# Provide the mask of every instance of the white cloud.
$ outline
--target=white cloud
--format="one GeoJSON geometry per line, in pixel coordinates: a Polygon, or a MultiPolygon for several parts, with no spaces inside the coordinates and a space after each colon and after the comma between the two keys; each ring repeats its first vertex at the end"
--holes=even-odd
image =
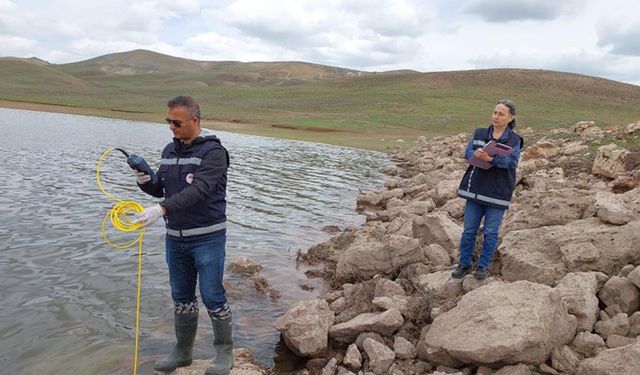
{"type": "Polygon", "coordinates": [[[463,6],[463,11],[470,14],[474,14],[478,15],[488,22],[506,22],[522,20],[553,20],[561,16],[570,12],[575,13],[580,4],[579,2],[572,0],[559,1],[553,0],[511,0],[507,1],[501,0],[471,0],[463,6]]]}
{"type": "Polygon", "coordinates": [[[0,34],[5,42],[0,44],[0,55],[38,56],[54,62],[76,61],[104,54],[142,48],[178,56],[203,60],[269,61],[296,60],[363,70],[412,69],[422,71],[435,71],[497,67],[554,69],[601,76],[631,82],[640,82],[640,70],[636,68],[640,51],[640,22],[633,12],[635,0],[580,1],[522,0],[325,0],[227,0],[214,2],[198,0],[113,0],[109,2],[86,0],[70,6],[64,0],[0,0],[0,34]]]}
{"type": "Polygon", "coordinates": [[[0,34],[0,45],[2,49],[2,56],[14,56],[21,57],[26,56],[31,57],[31,53],[38,45],[37,41],[29,39],[13,36],[0,34]]]}
{"type": "Polygon", "coordinates": [[[640,56],[640,18],[635,18],[637,19],[625,22],[619,20],[604,22],[599,25],[598,30],[598,45],[601,46],[606,47],[610,46],[612,53],[623,55],[640,56]]]}

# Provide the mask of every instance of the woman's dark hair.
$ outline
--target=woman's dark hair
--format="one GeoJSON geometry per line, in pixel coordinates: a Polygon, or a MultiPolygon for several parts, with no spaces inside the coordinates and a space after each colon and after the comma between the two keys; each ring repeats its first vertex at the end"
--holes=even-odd
{"type": "Polygon", "coordinates": [[[502,104],[509,108],[509,111],[512,116],[514,116],[511,122],[509,122],[507,126],[511,129],[514,129],[516,125],[516,117],[515,119],[516,111],[516,105],[512,100],[506,99],[502,99],[497,102],[496,105],[498,104],[502,104]]]}

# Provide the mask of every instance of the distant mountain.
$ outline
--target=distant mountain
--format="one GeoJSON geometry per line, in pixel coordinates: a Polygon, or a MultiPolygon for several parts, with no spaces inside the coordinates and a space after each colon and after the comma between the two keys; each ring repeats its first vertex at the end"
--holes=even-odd
{"type": "Polygon", "coordinates": [[[366,73],[353,70],[333,67],[303,62],[251,62],[247,63],[232,61],[199,61],[176,57],[146,50],[136,50],[132,51],[110,54],[79,62],[58,65],[59,70],[81,77],[95,77],[109,75],[138,75],[153,74],[157,75],[176,74],[191,74],[217,77],[221,80],[238,81],[293,80],[337,79],[350,76],[358,76],[366,73]]]}
{"type": "Polygon", "coordinates": [[[196,61],[143,50],[103,55],[89,60],[66,64],[53,64],[37,59],[0,58],[0,99],[30,103],[62,105],[66,108],[83,108],[83,113],[156,121],[163,119],[166,99],[180,94],[193,95],[202,103],[204,121],[234,125],[228,129],[270,135],[272,129],[287,129],[293,138],[318,140],[336,134],[333,142],[368,147],[370,143],[391,137],[450,134],[487,124],[495,101],[502,98],[511,98],[519,105],[518,122],[522,125],[542,129],[570,126],[580,120],[592,120],[602,126],[615,126],[640,120],[640,86],[577,74],[531,69],[492,69],[422,73],[409,70],[366,72],[303,62],[268,62],[196,61]],[[302,137],[300,130],[313,132],[302,137]]]}

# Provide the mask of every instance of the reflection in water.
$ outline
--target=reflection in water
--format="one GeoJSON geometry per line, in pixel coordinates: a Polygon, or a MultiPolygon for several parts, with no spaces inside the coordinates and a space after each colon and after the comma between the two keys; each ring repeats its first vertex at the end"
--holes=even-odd
{"type": "MultiPolygon", "coordinates": [[[[95,185],[95,169],[98,156],[108,147],[120,147],[143,156],[156,167],[161,150],[170,139],[171,133],[165,126],[136,122],[6,109],[0,109],[0,130],[4,141],[0,154],[0,240],[0,282],[4,306],[0,311],[0,361],[4,373],[40,373],[131,374],[135,315],[136,249],[114,250],[103,243],[100,232],[101,218],[112,205],[95,185]]],[[[273,323],[293,302],[318,296],[324,286],[317,280],[309,280],[293,265],[297,251],[328,238],[320,229],[326,225],[359,225],[363,220],[353,210],[358,189],[374,189],[383,180],[378,171],[389,162],[386,155],[367,151],[218,132],[231,155],[228,190],[228,228],[227,262],[241,254],[256,260],[265,267],[260,273],[282,296],[278,302],[256,294],[249,279],[235,274],[227,274],[229,299],[234,315],[236,345],[250,349],[264,364],[273,365],[273,354],[279,339],[273,323]],[[309,291],[302,290],[301,285],[314,287],[309,291]]],[[[157,224],[146,233],[144,246],[139,372],[149,374],[153,362],[167,352],[173,340],[172,311],[164,252],[163,227],[157,224]]],[[[149,205],[155,200],[136,189],[135,179],[121,155],[113,153],[105,161],[103,167],[104,187],[117,196],[149,205]]],[[[210,358],[212,334],[206,313],[202,311],[195,353],[197,357],[210,358]]],[[[118,242],[130,240],[127,235],[110,231],[110,238],[118,242]]]]}

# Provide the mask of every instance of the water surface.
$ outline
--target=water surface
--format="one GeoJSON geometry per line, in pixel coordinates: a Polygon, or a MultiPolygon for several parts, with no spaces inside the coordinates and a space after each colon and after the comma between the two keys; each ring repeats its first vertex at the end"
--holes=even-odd
{"type": "MultiPolygon", "coordinates": [[[[172,137],[168,128],[157,124],[0,108],[0,133],[2,137],[0,172],[0,279],[2,302],[0,313],[0,364],[4,374],[126,374],[132,371],[134,334],[137,249],[114,250],[102,241],[100,229],[102,218],[112,204],[98,189],[94,180],[97,158],[108,147],[120,147],[143,156],[156,167],[161,150],[172,137]]],[[[249,348],[263,364],[272,366],[274,349],[280,338],[274,327],[275,320],[295,301],[312,298],[322,292],[323,284],[317,280],[308,280],[295,265],[296,253],[331,236],[320,230],[327,225],[360,225],[364,219],[353,211],[358,190],[378,188],[383,179],[379,171],[389,163],[387,156],[381,153],[309,143],[217,132],[231,155],[228,189],[228,219],[227,263],[237,256],[248,256],[263,265],[262,275],[282,296],[277,302],[254,291],[248,277],[226,273],[229,301],[233,309],[236,346],[249,348]]],[[[169,350],[173,340],[172,309],[164,251],[164,225],[156,224],[146,234],[144,243],[139,373],[150,373],[152,364],[169,350]]],[[[157,200],[139,191],[122,154],[114,153],[105,160],[103,177],[108,190],[119,197],[150,205],[157,200]]],[[[195,354],[202,358],[211,357],[212,331],[203,306],[195,354]]],[[[111,231],[112,239],[122,241],[130,238],[111,231]]]]}

